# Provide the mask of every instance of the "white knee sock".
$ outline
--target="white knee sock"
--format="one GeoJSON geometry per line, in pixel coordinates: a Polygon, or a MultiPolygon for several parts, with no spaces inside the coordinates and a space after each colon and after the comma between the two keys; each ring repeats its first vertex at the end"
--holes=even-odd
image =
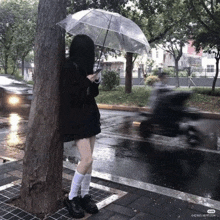
{"type": "Polygon", "coordinates": [[[69,199],[71,200],[78,195],[78,191],[83,179],[85,175],[81,174],[76,170],[76,171],[73,177],[71,185],[71,189],[69,195],[69,199]]]}
{"type": "Polygon", "coordinates": [[[87,194],[89,194],[89,190],[91,179],[91,174],[85,174],[84,178],[81,185],[81,196],[83,197],[87,194]]]}

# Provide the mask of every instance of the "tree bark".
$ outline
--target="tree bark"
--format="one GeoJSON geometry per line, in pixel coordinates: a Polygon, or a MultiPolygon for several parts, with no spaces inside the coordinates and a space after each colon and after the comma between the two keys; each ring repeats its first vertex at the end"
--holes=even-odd
{"type": "Polygon", "coordinates": [[[9,58],[8,54],[5,54],[5,59],[4,70],[5,74],[8,74],[8,56],[9,58]]]}
{"type": "Polygon", "coordinates": [[[131,93],[132,91],[132,73],[133,65],[132,61],[133,53],[129,53],[129,51],[126,55],[126,69],[125,84],[125,93],[131,93]]]}
{"type": "Polygon", "coordinates": [[[24,77],[24,61],[25,57],[22,57],[22,63],[21,67],[22,71],[22,77],[24,77]]]}
{"type": "Polygon", "coordinates": [[[37,32],[35,40],[35,67],[34,90],[34,98],[32,102],[29,118],[27,135],[25,147],[25,154],[23,162],[23,173],[21,189],[21,207],[27,211],[34,214],[41,214],[45,215],[49,213],[53,213],[57,209],[62,193],[62,176],[63,144],[60,137],[59,128],[59,84],[61,68],[63,62],[65,58],[65,52],[64,31],[55,24],[66,17],[66,0],[58,0],[50,1],[40,0],[38,10],[37,32]]]}
{"type": "Polygon", "coordinates": [[[176,79],[176,87],[179,87],[179,75],[178,64],[178,60],[175,59],[175,65],[176,79]]]}
{"type": "Polygon", "coordinates": [[[212,88],[212,92],[216,91],[215,90],[216,83],[218,78],[219,68],[219,58],[216,58],[216,73],[213,81],[212,88]]]}

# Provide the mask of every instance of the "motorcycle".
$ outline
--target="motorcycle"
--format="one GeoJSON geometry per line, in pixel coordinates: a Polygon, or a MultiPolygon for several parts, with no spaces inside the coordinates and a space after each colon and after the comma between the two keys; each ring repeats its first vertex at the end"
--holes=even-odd
{"type": "Polygon", "coordinates": [[[154,107],[151,113],[147,112],[140,112],[139,114],[147,118],[140,123],[139,129],[141,137],[148,138],[155,134],[171,137],[176,137],[180,135],[184,135],[187,137],[187,141],[190,146],[196,146],[201,145],[202,141],[202,136],[201,132],[195,126],[188,122],[196,121],[202,118],[201,114],[197,111],[193,110],[189,108],[185,107],[185,103],[191,96],[193,92],[187,92],[181,91],[181,92],[169,90],[164,89],[162,93],[158,97],[155,102],[154,107]]]}

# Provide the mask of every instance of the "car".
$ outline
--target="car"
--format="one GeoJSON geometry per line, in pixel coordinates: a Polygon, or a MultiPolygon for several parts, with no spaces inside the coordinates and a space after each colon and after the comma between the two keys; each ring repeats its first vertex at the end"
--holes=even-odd
{"type": "Polygon", "coordinates": [[[26,83],[25,81],[16,79],[13,75],[0,74],[0,109],[15,109],[23,107],[29,107],[33,98],[33,86],[26,83]]]}

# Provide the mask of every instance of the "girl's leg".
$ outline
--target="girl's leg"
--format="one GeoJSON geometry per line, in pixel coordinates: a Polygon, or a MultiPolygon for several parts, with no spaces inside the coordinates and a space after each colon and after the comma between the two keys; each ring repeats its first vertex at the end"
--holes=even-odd
{"type": "MultiPolygon", "coordinates": [[[[81,196],[83,197],[88,194],[89,194],[89,189],[91,180],[92,164],[91,164],[84,177],[81,185],[81,196]]],[[[90,144],[91,154],[93,154],[93,153],[95,142],[96,137],[94,136],[89,139],[90,140],[90,144]]]]}
{"type": "Polygon", "coordinates": [[[81,160],[77,167],[77,169],[73,177],[71,185],[71,189],[69,195],[69,199],[72,200],[72,198],[76,197],[78,193],[79,188],[84,178],[87,171],[90,167],[92,163],[92,152],[90,146],[90,139],[81,139],[76,141],[76,144],[78,148],[81,158],[81,160]]]}
{"type": "MultiPolygon", "coordinates": [[[[97,136],[93,136],[89,138],[90,143],[91,155],[93,155],[94,148],[96,137],[97,136]]],[[[92,162],[89,168],[86,173],[89,174],[91,174],[92,170],[92,162]]]]}
{"type": "MultiPolygon", "coordinates": [[[[88,169],[86,174],[85,175],[81,185],[81,197],[82,195],[81,204],[82,208],[88,213],[93,214],[95,214],[99,212],[98,208],[95,202],[91,197],[91,195],[89,195],[89,188],[91,180],[92,164],[92,162],[88,169]]],[[[90,143],[90,147],[91,155],[92,155],[94,148],[95,140],[95,136],[94,136],[90,138],[89,139],[90,143]]]]}
{"type": "Polygon", "coordinates": [[[85,138],[83,139],[77,140],[76,143],[78,149],[80,154],[81,159],[80,162],[77,167],[77,171],[82,174],[84,175],[89,171],[90,171],[93,160],[92,155],[93,149],[91,149],[91,144],[90,138],[85,138]]]}

